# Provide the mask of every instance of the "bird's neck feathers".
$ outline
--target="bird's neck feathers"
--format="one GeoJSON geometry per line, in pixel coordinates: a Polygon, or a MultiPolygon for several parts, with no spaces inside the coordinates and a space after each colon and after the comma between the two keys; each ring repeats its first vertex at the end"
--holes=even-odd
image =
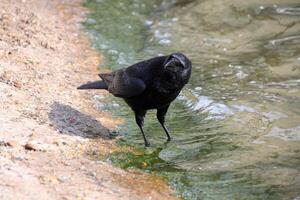
{"type": "Polygon", "coordinates": [[[161,75],[161,77],[159,83],[159,88],[163,89],[161,90],[173,91],[177,90],[181,90],[186,83],[188,81],[183,80],[180,74],[177,74],[172,72],[166,71],[164,70],[161,75]]]}

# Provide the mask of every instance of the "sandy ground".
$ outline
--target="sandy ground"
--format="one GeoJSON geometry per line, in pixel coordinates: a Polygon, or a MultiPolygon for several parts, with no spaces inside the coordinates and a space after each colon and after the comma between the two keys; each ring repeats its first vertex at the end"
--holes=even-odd
{"type": "Polygon", "coordinates": [[[95,110],[92,103],[94,94],[101,95],[106,94],[93,91],[89,92],[81,92],[74,89],[80,84],[88,80],[97,79],[97,65],[101,61],[99,55],[94,50],[90,49],[87,41],[80,31],[80,22],[84,16],[83,10],[80,6],[80,0],[1,0],[0,5],[0,181],[0,199],[31,199],[131,199],[172,199],[171,191],[161,179],[146,174],[118,169],[104,162],[89,159],[89,152],[104,155],[117,149],[115,142],[111,136],[111,130],[117,122],[111,119],[109,115],[95,110]]]}

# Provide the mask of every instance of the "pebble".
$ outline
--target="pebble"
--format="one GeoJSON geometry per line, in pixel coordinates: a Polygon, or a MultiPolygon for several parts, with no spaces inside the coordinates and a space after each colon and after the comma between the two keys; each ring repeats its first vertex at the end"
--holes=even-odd
{"type": "Polygon", "coordinates": [[[42,143],[39,141],[33,140],[29,140],[24,146],[24,147],[26,150],[37,151],[44,151],[42,152],[50,151],[56,148],[55,147],[53,144],[42,143]]]}
{"type": "Polygon", "coordinates": [[[22,157],[14,156],[11,158],[15,161],[22,161],[24,159],[22,157]]]}
{"type": "Polygon", "coordinates": [[[37,150],[36,146],[32,143],[31,142],[27,142],[24,147],[26,150],[34,151],[38,151],[37,150]]]}
{"type": "Polygon", "coordinates": [[[66,182],[69,178],[70,177],[65,176],[61,176],[57,178],[58,181],[62,183],[66,182]]]}
{"type": "Polygon", "coordinates": [[[18,144],[16,141],[12,140],[8,141],[7,142],[5,141],[0,141],[0,146],[3,146],[8,147],[6,146],[12,147],[16,147],[18,144]]]}
{"type": "Polygon", "coordinates": [[[14,141],[15,140],[11,140],[7,142],[7,145],[11,147],[15,147],[18,146],[18,142],[14,141]]]}
{"type": "Polygon", "coordinates": [[[93,177],[94,178],[98,177],[97,176],[97,173],[95,172],[89,172],[89,175],[93,177]]]}

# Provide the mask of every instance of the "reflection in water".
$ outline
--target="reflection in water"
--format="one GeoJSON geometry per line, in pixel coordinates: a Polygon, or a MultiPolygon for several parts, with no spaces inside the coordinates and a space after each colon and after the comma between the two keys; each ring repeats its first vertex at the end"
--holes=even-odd
{"type": "MultiPolygon", "coordinates": [[[[159,54],[168,54],[175,51],[185,52],[193,61],[193,73],[190,83],[170,109],[166,119],[176,141],[169,143],[163,143],[165,135],[155,119],[154,111],[148,114],[145,123],[145,130],[153,146],[147,150],[141,150],[140,154],[117,153],[111,156],[111,160],[123,167],[137,167],[166,177],[172,187],[186,199],[300,199],[300,62],[300,0],[263,1],[255,0],[250,1],[234,0],[124,0],[120,1],[98,0],[89,0],[85,4],[91,11],[85,24],[86,30],[94,46],[105,55],[105,66],[116,69],[159,54]]],[[[132,113],[120,99],[109,97],[112,102],[101,108],[111,111],[117,116],[125,117],[126,122],[119,130],[125,137],[119,142],[139,148],[144,144],[134,122],[132,113]]]]}

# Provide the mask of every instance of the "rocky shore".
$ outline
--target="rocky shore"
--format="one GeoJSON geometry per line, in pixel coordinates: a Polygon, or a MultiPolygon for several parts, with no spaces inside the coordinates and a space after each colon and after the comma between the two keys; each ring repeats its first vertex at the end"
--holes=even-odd
{"type": "Polygon", "coordinates": [[[119,122],[111,118],[109,113],[100,112],[95,109],[92,102],[95,95],[105,95],[105,92],[80,92],[75,89],[78,85],[88,80],[97,79],[98,72],[97,67],[101,59],[100,55],[91,48],[81,29],[80,23],[84,18],[85,11],[81,6],[80,0],[1,0],[0,7],[0,181],[0,199],[11,200],[20,199],[24,200],[63,199],[172,199],[172,192],[162,179],[153,176],[135,171],[126,171],[116,168],[105,162],[93,159],[88,155],[93,154],[104,156],[119,149],[116,145],[111,133],[115,125],[119,122]]]}

